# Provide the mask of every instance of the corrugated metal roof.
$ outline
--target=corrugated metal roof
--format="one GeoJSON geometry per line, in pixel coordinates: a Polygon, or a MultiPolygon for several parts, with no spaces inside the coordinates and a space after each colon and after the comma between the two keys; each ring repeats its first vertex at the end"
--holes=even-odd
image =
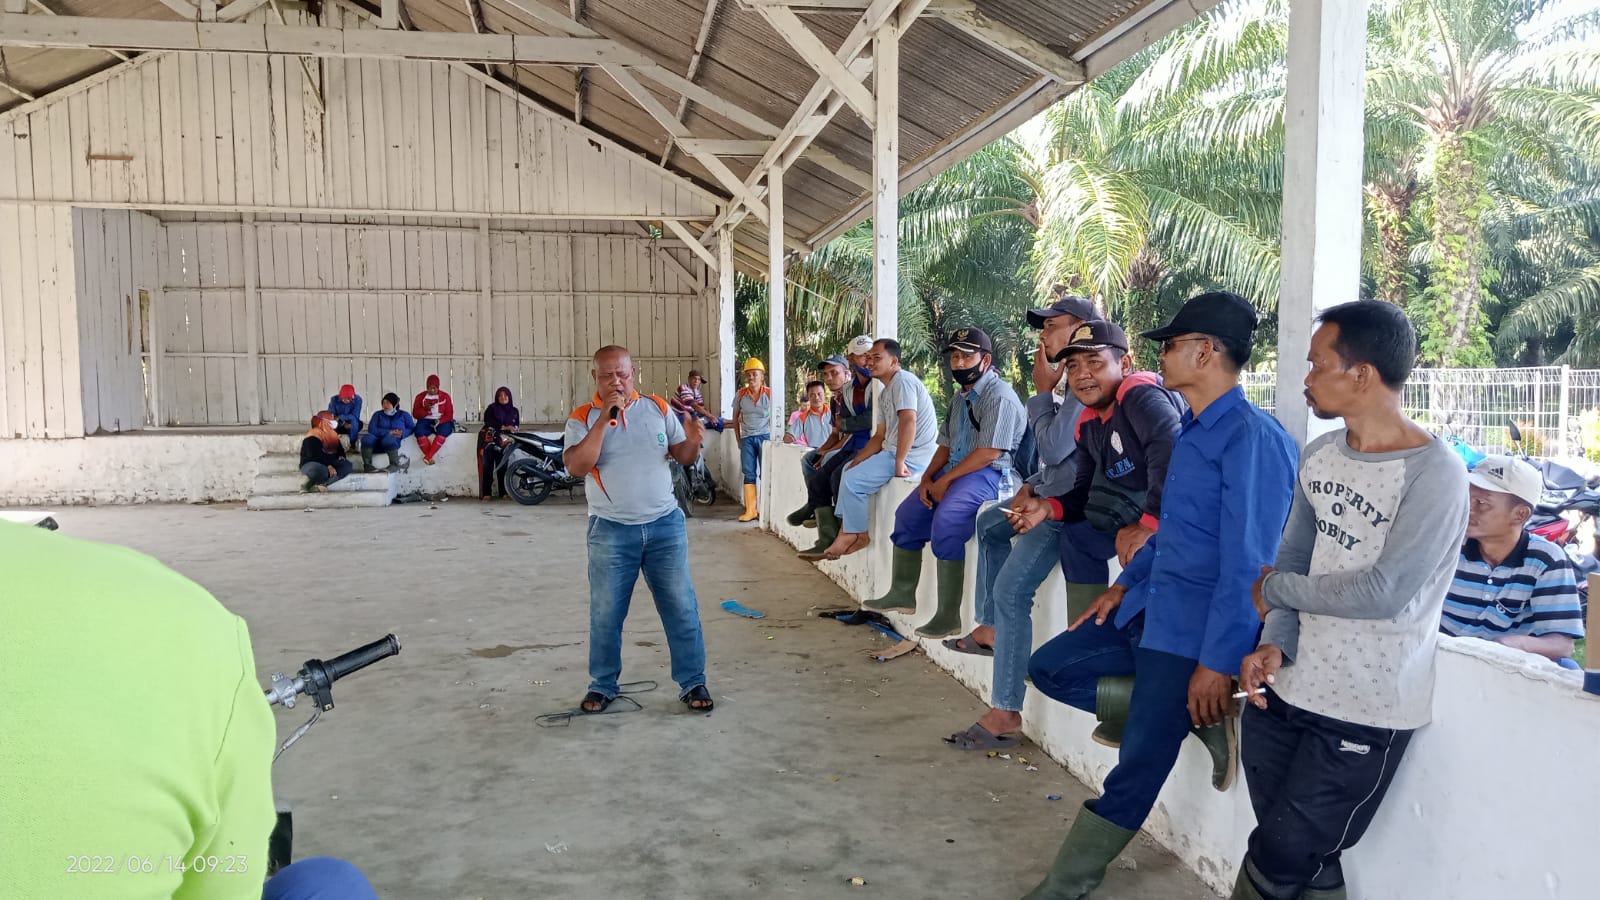
{"type": "MultiPolygon", "coordinates": [[[[947,20],[926,14],[902,34],[900,159],[905,187],[915,186],[1032,115],[1069,90],[947,20]]],[[[694,82],[782,129],[817,81],[817,75],[757,11],[736,0],[582,0],[580,18],[585,27],[644,52],[671,71],[686,74],[709,2],[719,3],[694,82]]],[[[978,12],[1070,57],[1101,48],[1124,27],[1161,10],[1175,23],[1215,4],[1216,0],[976,0],[978,12]],[[1180,18],[1168,7],[1182,7],[1180,18]]],[[[785,232],[796,242],[808,245],[830,238],[864,217],[870,206],[864,187],[813,159],[803,158],[786,175],[785,232]]],[[[659,163],[668,145],[667,132],[598,68],[584,77],[582,118],[586,125],[659,163]]],[[[118,62],[107,52],[6,48],[1,79],[40,96],[118,62]]],[[[499,67],[499,76],[537,102],[566,117],[574,114],[578,70],[553,66],[499,67]]],[[[846,105],[821,132],[813,145],[863,173],[871,171],[871,136],[867,125],[846,105]]],[[[554,35],[562,32],[527,12],[536,3],[565,15],[569,3],[546,0],[480,0],[484,23],[492,32],[554,35]]],[[[35,0],[62,14],[172,20],[178,15],[156,0],[35,0]]],[[[420,30],[471,32],[473,27],[466,0],[401,0],[405,11],[420,30]]],[[[692,101],[683,119],[699,138],[760,138],[692,101]]],[[[859,18],[858,11],[832,11],[805,15],[802,20],[831,48],[837,48],[859,18]]],[[[670,153],[668,167],[724,197],[730,194],[696,159],[679,149],[670,153]]],[[[747,219],[738,237],[744,255],[763,257],[767,239],[756,219],[747,219]]],[[[725,162],[738,176],[747,177],[756,159],[731,158],[725,162]]],[[[679,95],[646,83],[668,109],[678,109],[679,95]]],[[[21,101],[0,93],[0,109],[21,101]]]]}

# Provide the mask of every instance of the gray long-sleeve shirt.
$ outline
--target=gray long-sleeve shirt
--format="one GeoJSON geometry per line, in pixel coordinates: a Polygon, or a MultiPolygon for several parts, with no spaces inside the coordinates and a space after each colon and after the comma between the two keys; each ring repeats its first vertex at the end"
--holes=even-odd
{"type": "Polygon", "coordinates": [[[1260,643],[1278,645],[1289,663],[1276,676],[1275,690],[1284,700],[1306,710],[1345,721],[1379,728],[1414,729],[1430,721],[1437,637],[1442,604],[1454,572],[1468,514],[1467,474],[1459,458],[1437,437],[1421,448],[1385,453],[1363,453],[1350,449],[1344,429],[1314,440],[1303,455],[1292,506],[1275,567],[1261,588],[1269,610],[1260,643]]]}
{"type": "Polygon", "coordinates": [[[1029,398],[1026,405],[1028,419],[1033,428],[1040,467],[1027,481],[1037,497],[1060,497],[1072,489],[1076,477],[1076,467],[1066,463],[1077,448],[1075,435],[1076,425],[1084,407],[1069,391],[1064,401],[1058,403],[1054,392],[1041,392],[1029,398]]]}

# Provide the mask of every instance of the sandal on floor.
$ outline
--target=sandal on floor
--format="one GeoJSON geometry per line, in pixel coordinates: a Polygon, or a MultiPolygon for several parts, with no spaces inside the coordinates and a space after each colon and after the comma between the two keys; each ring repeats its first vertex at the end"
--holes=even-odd
{"type": "Polygon", "coordinates": [[[614,701],[616,697],[608,697],[596,691],[588,691],[578,706],[578,712],[589,714],[604,712],[614,701]],[[588,707],[592,704],[597,704],[592,709],[588,707]]]}
{"type": "Polygon", "coordinates": [[[981,725],[976,723],[964,731],[955,733],[943,740],[955,749],[968,751],[1006,749],[1018,746],[1021,742],[1019,737],[1007,735],[996,735],[981,725]]]}
{"type": "Polygon", "coordinates": [[[964,637],[947,639],[942,641],[943,646],[951,650],[962,653],[987,657],[994,657],[994,651],[992,646],[986,646],[980,643],[970,634],[964,637]]]}
{"type": "Polygon", "coordinates": [[[708,713],[715,707],[711,696],[705,686],[701,685],[693,688],[679,699],[693,712],[708,713]],[[703,703],[704,705],[696,707],[695,703],[703,703]]]}

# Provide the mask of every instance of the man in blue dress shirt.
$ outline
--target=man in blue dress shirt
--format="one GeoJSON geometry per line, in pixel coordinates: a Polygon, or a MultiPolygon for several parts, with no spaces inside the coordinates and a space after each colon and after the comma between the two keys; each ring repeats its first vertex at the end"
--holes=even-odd
{"type": "Polygon", "coordinates": [[[1182,393],[1189,406],[1167,468],[1159,526],[1129,562],[1116,583],[1034,657],[1029,673],[1040,692],[1084,710],[1095,710],[1097,685],[1103,676],[1137,676],[1116,767],[1107,775],[1102,796],[1081,808],[1046,879],[1024,900],[1079,900],[1100,884],[1106,868],[1137,832],[1148,815],[1188,733],[1195,731],[1213,753],[1215,788],[1227,790],[1236,767],[1237,739],[1229,718],[1238,707],[1231,697],[1242,658],[1254,650],[1259,626],[1250,588],[1275,556],[1291,502],[1298,455],[1294,441],[1273,418],[1248,402],[1239,384],[1239,372],[1249,360],[1257,320],[1251,305],[1237,294],[1216,291],[1190,299],[1169,325],[1142,335],[1161,343],[1161,369],[1166,387],[1182,393]]]}

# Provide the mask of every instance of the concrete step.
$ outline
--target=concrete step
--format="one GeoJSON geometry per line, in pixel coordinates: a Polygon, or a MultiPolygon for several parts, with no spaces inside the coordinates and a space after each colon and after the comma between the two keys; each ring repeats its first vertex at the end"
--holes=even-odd
{"type": "MultiPolygon", "coordinates": [[[[371,492],[388,493],[390,476],[386,473],[363,473],[357,472],[340,481],[327,486],[330,493],[371,492]]],[[[297,469],[291,472],[276,474],[258,474],[254,481],[252,495],[278,494],[298,492],[304,483],[304,477],[297,469]]]]}
{"type": "MultiPolygon", "coordinates": [[[[299,457],[298,452],[291,454],[266,454],[259,459],[258,474],[263,475],[295,474],[299,472],[299,457]]],[[[359,472],[361,464],[360,452],[351,452],[347,456],[359,472]]],[[[381,466],[386,465],[388,460],[387,455],[383,453],[376,453],[374,459],[374,463],[381,466]]],[[[402,453],[402,460],[409,455],[402,453]]]]}
{"type": "Polygon", "coordinates": [[[251,497],[247,504],[248,509],[263,510],[345,509],[350,508],[381,507],[389,504],[388,492],[366,491],[351,491],[339,492],[330,490],[329,492],[318,492],[304,493],[297,491],[289,493],[259,494],[251,497]]]}

